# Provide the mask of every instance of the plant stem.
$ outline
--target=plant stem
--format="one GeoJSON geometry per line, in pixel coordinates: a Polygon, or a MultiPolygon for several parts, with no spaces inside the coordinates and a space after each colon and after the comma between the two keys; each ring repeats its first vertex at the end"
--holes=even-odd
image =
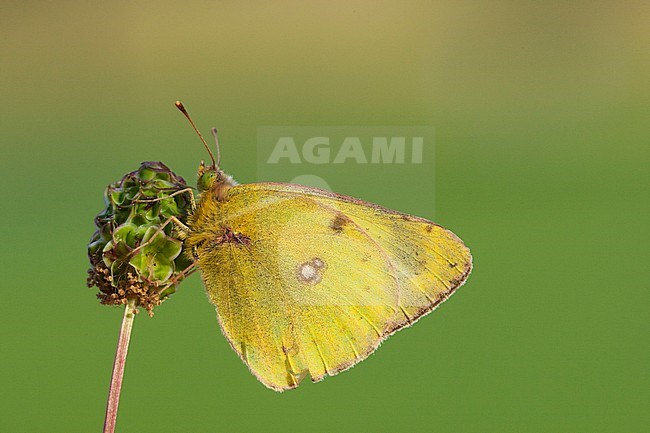
{"type": "Polygon", "coordinates": [[[116,420],[125,365],[135,314],[135,309],[136,299],[129,299],[126,305],[120,331],[116,352],[107,404],[103,433],[113,433],[116,425],[116,420]]]}

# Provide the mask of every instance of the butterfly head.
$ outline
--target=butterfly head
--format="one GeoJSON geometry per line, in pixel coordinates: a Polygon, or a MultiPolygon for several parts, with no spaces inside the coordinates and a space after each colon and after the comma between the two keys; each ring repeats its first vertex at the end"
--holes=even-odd
{"type": "Polygon", "coordinates": [[[207,166],[205,164],[202,160],[198,169],[198,174],[197,187],[200,192],[206,191],[212,189],[219,179],[224,173],[213,165],[207,166]]]}
{"type": "Polygon", "coordinates": [[[205,166],[205,162],[201,161],[198,171],[197,187],[201,193],[211,191],[217,193],[217,196],[222,196],[225,191],[236,184],[232,177],[224,172],[218,167],[214,165],[205,166]]]}

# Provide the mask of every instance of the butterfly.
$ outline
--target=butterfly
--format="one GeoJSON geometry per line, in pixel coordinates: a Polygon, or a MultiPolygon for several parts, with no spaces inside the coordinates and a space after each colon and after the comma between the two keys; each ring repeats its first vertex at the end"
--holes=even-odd
{"type": "Polygon", "coordinates": [[[296,388],[307,375],[316,382],[350,368],[368,357],[384,340],[397,331],[411,325],[437,307],[465,282],[472,268],[472,257],[469,250],[454,233],[428,220],[395,211],[350,197],[300,185],[281,183],[238,184],[222,171],[183,105],[177,101],[176,105],[188,119],[210,153],[212,165],[201,163],[198,172],[199,199],[187,221],[185,247],[200,270],[209,299],[215,307],[221,330],[233,349],[258,379],[269,388],[280,391],[296,388]]]}

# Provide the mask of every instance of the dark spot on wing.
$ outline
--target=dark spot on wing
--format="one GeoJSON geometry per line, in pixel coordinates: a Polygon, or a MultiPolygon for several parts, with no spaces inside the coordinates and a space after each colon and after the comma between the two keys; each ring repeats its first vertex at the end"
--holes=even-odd
{"type": "Polygon", "coordinates": [[[246,345],[246,343],[242,341],[240,344],[240,348],[243,360],[246,362],[248,362],[248,355],[246,345]]]}
{"type": "Polygon", "coordinates": [[[238,245],[242,245],[247,246],[251,244],[251,239],[247,236],[241,233],[234,232],[230,227],[223,227],[223,233],[211,242],[214,246],[218,246],[227,243],[232,243],[238,245]]]}
{"type": "Polygon", "coordinates": [[[339,212],[332,221],[330,225],[330,227],[333,231],[337,233],[341,233],[343,231],[343,227],[351,220],[346,216],[343,213],[339,212]]]}

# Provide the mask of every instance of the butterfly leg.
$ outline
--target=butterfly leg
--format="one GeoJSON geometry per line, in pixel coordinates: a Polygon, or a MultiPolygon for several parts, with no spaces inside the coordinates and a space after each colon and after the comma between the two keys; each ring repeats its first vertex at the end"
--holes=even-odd
{"type": "Polygon", "coordinates": [[[175,217],[171,216],[164,224],[166,224],[169,222],[173,222],[178,230],[179,230],[185,235],[190,234],[188,233],[192,230],[190,228],[175,217]]]}
{"type": "Polygon", "coordinates": [[[194,195],[193,188],[189,187],[184,189],[176,191],[168,196],[152,199],[147,199],[135,200],[133,201],[141,203],[148,202],[154,202],[166,199],[184,193],[189,193],[190,199],[191,211],[195,211],[197,206],[196,201],[194,195]]]}
{"type": "Polygon", "coordinates": [[[183,238],[191,231],[189,227],[173,216],[172,216],[167,219],[151,237],[148,241],[140,245],[132,251],[132,254],[135,254],[136,252],[152,243],[155,238],[161,233],[162,233],[164,229],[168,224],[173,222],[178,229],[181,233],[181,237],[183,238]]]}
{"type": "Polygon", "coordinates": [[[197,264],[197,259],[188,266],[169,281],[170,282],[158,290],[158,293],[162,293],[170,287],[176,284],[186,277],[190,275],[198,269],[196,266],[197,264]]]}

